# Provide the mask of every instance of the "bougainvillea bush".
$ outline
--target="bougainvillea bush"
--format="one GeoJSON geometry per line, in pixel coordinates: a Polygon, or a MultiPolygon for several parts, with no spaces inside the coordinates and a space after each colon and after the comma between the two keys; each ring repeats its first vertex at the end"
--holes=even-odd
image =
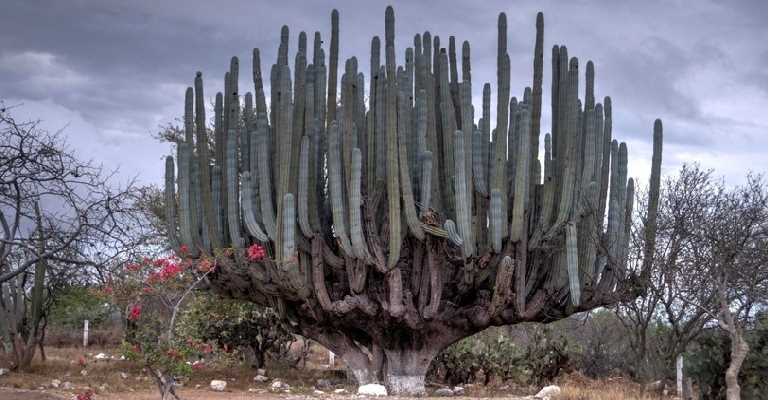
{"type": "MultiPolygon", "coordinates": [[[[178,334],[177,325],[195,290],[205,286],[209,274],[217,268],[217,259],[239,257],[256,260],[265,256],[264,249],[257,245],[246,248],[243,255],[226,250],[212,258],[201,258],[194,261],[187,257],[167,256],[144,258],[126,263],[123,274],[103,291],[113,297],[113,301],[124,309],[127,321],[126,339],[123,345],[124,356],[143,365],[146,371],[155,381],[163,399],[178,398],[174,389],[177,384],[195,371],[206,367],[205,356],[213,351],[214,346],[198,337],[178,334]]],[[[186,255],[188,250],[183,246],[177,254],[186,255]]]]}

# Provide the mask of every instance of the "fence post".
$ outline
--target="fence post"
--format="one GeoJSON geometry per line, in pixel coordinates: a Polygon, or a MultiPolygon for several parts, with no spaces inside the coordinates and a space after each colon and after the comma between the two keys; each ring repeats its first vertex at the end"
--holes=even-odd
{"type": "Polygon", "coordinates": [[[89,320],[84,320],[83,337],[83,346],[85,349],[88,345],[89,327],[89,320]]]}
{"type": "Polygon", "coordinates": [[[331,351],[329,351],[329,364],[328,368],[333,368],[335,363],[335,353],[334,353],[331,351]]]}
{"type": "Polygon", "coordinates": [[[679,354],[676,359],[676,374],[677,396],[682,399],[683,393],[683,355],[679,354]]]}

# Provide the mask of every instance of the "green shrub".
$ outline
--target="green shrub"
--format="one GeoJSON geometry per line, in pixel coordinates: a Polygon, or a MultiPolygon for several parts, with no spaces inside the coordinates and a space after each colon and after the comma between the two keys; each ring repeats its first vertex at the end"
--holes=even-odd
{"type": "Polygon", "coordinates": [[[223,298],[212,293],[199,293],[188,304],[177,325],[177,335],[215,344],[227,354],[238,352],[255,368],[263,368],[266,356],[276,361],[287,361],[290,344],[294,339],[293,335],[287,331],[277,315],[272,309],[258,306],[252,303],[223,298]]]}

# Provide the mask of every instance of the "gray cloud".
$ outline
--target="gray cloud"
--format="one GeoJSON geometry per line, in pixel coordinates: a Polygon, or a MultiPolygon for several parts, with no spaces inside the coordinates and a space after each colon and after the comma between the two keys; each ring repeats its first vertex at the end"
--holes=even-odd
{"type": "MultiPolygon", "coordinates": [[[[535,12],[545,12],[545,78],[543,127],[549,127],[550,46],[564,43],[583,66],[589,58],[596,63],[598,99],[607,94],[613,97],[616,136],[631,145],[631,174],[647,180],[652,120],[664,119],[665,143],[665,171],[674,171],[682,161],[698,161],[735,183],[750,169],[767,172],[767,5],[766,1],[715,2],[656,1],[646,2],[469,2],[451,1],[439,3],[394,1],[399,59],[415,34],[429,29],[446,47],[450,33],[471,43],[475,101],[479,103],[482,83],[495,81],[496,22],[498,11],[507,12],[509,53],[512,61],[512,94],[519,96],[531,81],[535,12]]],[[[68,2],[7,0],[0,18],[0,97],[10,104],[23,103],[22,112],[43,120],[50,130],[65,126],[70,143],[86,156],[113,168],[119,166],[125,176],[138,176],[142,181],[157,183],[162,175],[160,157],[170,149],[153,141],[148,134],[181,114],[183,94],[198,69],[204,73],[206,96],[213,96],[220,87],[231,55],[242,59],[241,88],[252,91],[250,53],[253,46],[261,48],[264,72],[275,59],[281,24],[290,25],[293,53],[299,30],[320,31],[325,40],[329,34],[329,12],[333,7],[341,11],[341,58],[358,55],[360,71],[369,72],[369,43],[373,34],[382,36],[385,2],[259,2],[249,1],[227,2],[143,1],[126,3],[114,0],[68,2]]]]}

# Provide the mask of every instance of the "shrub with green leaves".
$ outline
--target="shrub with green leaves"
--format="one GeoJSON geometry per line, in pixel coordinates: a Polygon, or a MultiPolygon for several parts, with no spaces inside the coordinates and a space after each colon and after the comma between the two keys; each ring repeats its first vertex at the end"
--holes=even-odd
{"type": "Polygon", "coordinates": [[[516,344],[515,339],[502,329],[491,329],[457,342],[442,352],[432,363],[428,375],[432,379],[451,384],[459,384],[472,382],[483,375],[485,384],[495,381],[511,381],[517,384],[540,384],[551,381],[566,365],[569,359],[567,355],[566,342],[563,338],[550,335],[547,327],[532,330],[530,339],[524,344],[516,344]]]}
{"type": "Polygon", "coordinates": [[[263,368],[266,355],[275,361],[287,360],[290,345],[294,338],[285,327],[274,310],[246,302],[223,298],[215,294],[207,292],[197,294],[187,306],[177,325],[177,336],[194,338],[202,341],[215,343],[221,349],[229,353],[234,350],[240,352],[251,364],[255,368],[263,368]]]}

